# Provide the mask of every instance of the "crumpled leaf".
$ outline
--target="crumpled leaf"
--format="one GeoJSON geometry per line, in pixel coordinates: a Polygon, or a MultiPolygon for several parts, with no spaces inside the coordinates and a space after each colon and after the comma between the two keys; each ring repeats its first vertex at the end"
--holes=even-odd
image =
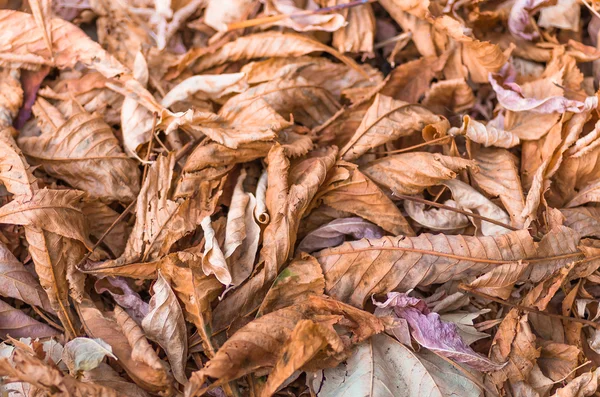
{"type": "Polygon", "coordinates": [[[503,148],[512,148],[520,143],[519,137],[509,131],[503,130],[504,118],[500,118],[494,123],[491,121],[486,125],[478,121],[472,119],[466,115],[463,118],[463,123],[460,129],[456,130],[452,129],[448,132],[452,135],[464,135],[472,141],[481,144],[485,147],[493,146],[503,148]],[[496,125],[501,122],[499,129],[496,125]]]}
{"type": "Polygon", "coordinates": [[[79,337],[70,341],[65,344],[62,357],[71,372],[75,373],[79,371],[88,371],[97,367],[106,356],[109,357],[116,358],[112,353],[112,347],[101,339],[94,339],[79,337]]]}
{"type": "Polygon", "coordinates": [[[514,284],[519,280],[526,269],[527,265],[520,262],[516,262],[512,263],[509,263],[498,266],[489,272],[479,277],[465,286],[465,288],[483,293],[487,295],[501,298],[507,300],[510,296],[513,290],[514,284]]]}
{"type": "Polygon", "coordinates": [[[225,3],[222,3],[217,0],[208,0],[204,18],[204,22],[209,26],[217,30],[225,30],[228,24],[234,22],[238,22],[246,19],[253,6],[252,0],[238,0],[225,3]]]}
{"type": "Polygon", "coordinates": [[[360,218],[354,217],[350,218],[345,218],[337,219],[309,233],[301,242],[298,246],[297,250],[309,253],[325,248],[337,246],[345,241],[345,237],[349,236],[354,239],[369,238],[379,238],[383,236],[383,231],[377,226],[360,218]]]}
{"type": "Polygon", "coordinates": [[[201,227],[204,232],[205,242],[204,251],[202,261],[202,269],[205,275],[209,275],[214,274],[219,281],[227,287],[232,283],[232,278],[231,273],[223,252],[220,246],[211,222],[210,215],[201,221],[201,227]]]}
{"type": "Polygon", "coordinates": [[[356,347],[352,355],[346,361],[335,368],[325,369],[322,377],[311,377],[309,381],[312,389],[318,391],[318,395],[324,397],[333,397],[341,394],[352,395],[370,396],[391,395],[402,397],[462,395],[460,396],[476,397],[484,395],[479,387],[455,368],[434,354],[425,350],[415,352],[387,335],[381,334],[374,336],[368,341],[356,347]]]}
{"type": "Polygon", "coordinates": [[[185,322],[181,308],[174,293],[160,271],[158,271],[158,277],[153,287],[154,294],[150,301],[150,311],[146,317],[142,320],[142,326],[147,336],[158,343],[165,350],[175,378],[179,382],[183,384],[187,383],[187,378],[185,374],[185,363],[187,360],[187,354],[188,348],[185,322]]]}
{"type": "Polygon", "coordinates": [[[469,346],[464,343],[458,332],[458,328],[455,324],[442,321],[437,313],[429,311],[426,305],[420,299],[407,296],[405,293],[388,293],[386,302],[374,302],[376,306],[383,309],[391,307],[397,316],[407,321],[410,327],[413,338],[422,346],[434,352],[482,371],[493,371],[502,368],[503,364],[494,362],[472,350],[469,346]]]}
{"type": "Polygon", "coordinates": [[[131,288],[126,279],[119,277],[109,277],[97,280],[95,284],[95,288],[98,293],[108,292],[112,296],[116,303],[125,309],[136,322],[141,323],[142,319],[149,313],[149,305],[141,299],[140,295],[131,288]]]}
{"type": "Polygon", "coordinates": [[[36,181],[31,168],[14,140],[15,132],[11,127],[0,130],[0,180],[4,185],[8,191],[16,195],[31,198],[34,193],[36,181]]]}
{"type": "Polygon", "coordinates": [[[526,40],[532,40],[539,37],[539,33],[534,29],[530,27],[530,19],[533,13],[543,7],[551,4],[552,0],[517,0],[513,5],[510,11],[508,22],[508,27],[511,33],[526,40]]]}
{"type": "Polygon", "coordinates": [[[232,93],[239,93],[245,91],[248,87],[246,80],[246,74],[242,72],[238,73],[215,75],[199,75],[190,77],[182,81],[168,92],[161,101],[162,106],[167,108],[178,102],[186,100],[190,96],[197,98],[204,98],[217,99],[232,93]]]}
{"type": "MultiPolygon", "coordinates": [[[[272,24],[289,28],[299,32],[318,31],[335,32],[346,24],[345,18],[341,15],[337,13],[321,14],[314,13],[309,15],[291,17],[283,19],[272,24]]],[[[315,2],[308,2],[305,9],[299,8],[296,1],[292,0],[266,0],[265,12],[267,15],[294,14],[302,13],[302,11],[306,11],[315,10],[319,8],[315,2]]]]}

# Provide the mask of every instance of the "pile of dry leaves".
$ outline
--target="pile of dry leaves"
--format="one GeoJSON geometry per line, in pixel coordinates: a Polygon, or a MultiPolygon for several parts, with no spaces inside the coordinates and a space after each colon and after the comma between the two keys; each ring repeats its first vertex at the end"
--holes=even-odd
{"type": "Polygon", "coordinates": [[[596,89],[600,75],[600,13],[586,0],[451,1],[447,0],[3,0],[0,12],[0,373],[0,394],[10,396],[349,396],[536,396],[579,397],[599,395],[600,359],[600,113],[596,89]]]}

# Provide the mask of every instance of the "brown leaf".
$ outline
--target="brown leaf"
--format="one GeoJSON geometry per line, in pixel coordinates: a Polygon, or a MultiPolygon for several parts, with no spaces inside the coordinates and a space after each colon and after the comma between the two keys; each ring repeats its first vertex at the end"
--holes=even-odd
{"type": "MultiPolygon", "coordinates": [[[[219,350],[214,358],[201,370],[193,374],[189,383],[187,393],[193,395],[195,391],[199,390],[206,379],[210,378],[215,379],[215,383],[211,384],[210,389],[259,369],[274,366],[283,353],[286,343],[290,338],[297,324],[303,320],[311,320],[317,324],[325,327],[331,332],[336,333],[333,329],[333,324],[338,324],[345,330],[352,333],[342,340],[345,349],[364,340],[372,335],[383,331],[383,322],[370,314],[333,300],[314,297],[310,297],[307,301],[270,313],[251,322],[231,337],[219,350]]],[[[339,362],[343,357],[333,355],[329,352],[319,359],[324,363],[315,362],[314,365],[322,365],[326,362],[339,362]]]]}
{"type": "MultiPolygon", "coordinates": [[[[366,4],[341,11],[346,20],[346,25],[334,32],[332,42],[333,46],[343,53],[348,52],[356,53],[359,52],[371,53],[373,50],[373,43],[375,35],[376,23],[373,10],[370,4],[366,4]]],[[[340,3],[340,0],[334,0],[333,3],[340,3]]]]}
{"type": "Polygon", "coordinates": [[[436,114],[443,114],[450,115],[462,112],[472,107],[475,102],[475,97],[472,90],[464,79],[455,79],[451,80],[445,80],[432,84],[423,101],[423,105],[436,114]]]}
{"type": "MultiPolygon", "coordinates": [[[[134,382],[145,390],[155,393],[162,392],[170,394],[172,381],[168,376],[167,371],[145,339],[141,340],[143,333],[138,325],[131,319],[127,322],[116,321],[96,308],[90,300],[86,299],[78,307],[79,314],[86,332],[89,337],[102,339],[112,347],[113,353],[118,359],[117,363],[124,369],[134,382]],[[140,343],[146,348],[141,348],[140,343]]],[[[116,315],[126,313],[118,309],[114,311],[116,315]]]]}
{"type": "Polygon", "coordinates": [[[320,189],[315,199],[311,206],[315,206],[320,202],[336,209],[350,212],[376,224],[394,235],[403,234],[413,236],[414,232],[394,203],[390,200],[376,184],[358,170],[358,166],[340,160],[330,173],[328,178],[320,189]]]}
{"type": "MultiPolygon", "coordinates": [[[[128,158],[122,151],[109,125],[105,123],[101,117],[95,116],[83,111],[74,115],[61,124],[50,126],[51,132],[45,132],[37,137],[27,137],[19,139],[19,144],[26,156],[35,164],[39,164],[50,175],[64,180],[74,187],[88,192],[91,196],[108,201],[115,200],[125,202],[131,202],[139,191],[139,184],[140,174],[135,161],[128,158]]],[[[38,99],[33,108],[35,114],[46,111],[43,107],[52,106],[42,99],[38,99]]]]}
{"type": "Polygon", "coordinates": [[[361,308],[368,296],[398,290],[405,291],[415,287],[440,283],[450,280],[457,280],[487,272],[502,264],[521,260],[525,263],[535,263],[530,276],[534,281],[539,281],[566,264],[582,258],[583,254],[577,247],[575,236],[567,234],[562,230],[548,235],[537,245],[525,230],[492,237],[481,237],[422,234],[417,237],[386,237],[376,240],[362,240],[345,243],[338,247],[323,250],[314,255],[321,264],[326,282],[326,294],[361,308]]]}
{"type": "Polygon", "coordinates": [[[511,219],[511,223],[514,227],[521,228],[523,225],[521,214],[524,208],[524,198],[522,189],[520,176],[518,170],[515,157],[505,149],[495,148],[485,148],[474,144],[469,146],[469,150],[472,157],[476,162],[479,172],[471,172],[470,174],[475,184],[482,190],[492,197],[499,197],[511,219]]]}
{"type": "Polygon", "coordinates": [[[44,338],[56,336],[60,334],[60,332],[53,328],[30,317],[22,311],[13,307],[1,300],[0,301],[0,339],[7,339],[7,335],[13,338],[44,338]]]}
{"type": "Polygon", "coordinates": [[[31,199],[18,195],[14,200],[0,208],[0,223],[28,226],[42,229],[72,239],[80,241],[90,248],[93,244],[87,238],[86,223],[82,208],[84,193],[76,190],[63,190],[43,189],[35,192],[31,199]]]}
{"type": "Polygon", "coordinates": [[[157,280],[154,284],[153,289],[154,294],[150,301],[150,311],[146,317],[142,320],[142,326],[147,336],[158,343],[165,350],[175,378],[178,382],[183,384],[187,383],[187,378],[185,374],[185,364],[187,360],[187,332],[182,310],[173,291],[159,270],[157,280]]]}
{"type": "Polygon", "coordinates": [[[417,103],[421,98],[429,89],[431,80],[441,71],[446,61],[446,57],[423,57],[412,61],[404,63],[392,70],[385,85],[380,92],[383,95],[389,96],[395,99],[405,101],[409,103],[417,103]]]}
{"type": "Polygon", "coordinates": [[[326,248],[337,246],[345,241],[346,236],[355,240],[365,238],[381,238],[384,234],[382,229],[375,225],[360,218],[354,217],[352,218],[343,218],[337,219],[308,233],[298,246],[296,250],[310,253],[316,251],[326,248]]]}
{"type": "Polygon", "coordinates": [[[459,171],[467,169],[476,169],[475,162],[460,158],[422,152],[414,152],[388,156],[370,163],[361,169],[364,174],[380,185],[392,190],[392,192],[405,195],[413,195],[421,192],[428,187],[436,185],[444,181],[454,179],[459,171]]]}
{"type": "Polygon", "coordinates": [[[2,94],[0,97],[0,128],[4,129],[12,126],[13,122],[18,113],[23,101],[23,97],[24,93],[19,79],[21,74],[19,69],[4,68],[0,73],[1,79],[0,87],[2,88],[2,94]]]}
{"type": "Polygon", "coordinates": [[[37,186],[36,179],[33,175],[33,171],[26,160],[13,138],[17,133],[11,126],[0,131],[0,179],[8,191],[15,195],[22,196],[28,198],[32,197],[37,186]]]}
{"type": "Polygon", "coordinates": [[[99,385],[90,383],[84,383],[77,380],[69,375],[63,375],[59,370],[24,352],[19,349],[16,349],[12,358],[14,365],[9,362],[7,358],[0,359],[0,374],[16,380],[27,382],[39,389],[50,395],[63,396],[75,395],[97,397],[117,397],[119,394],[113,389],[99,385]]]}
{"type": "Polygon", "coordinates": [[[600,237],[600,209],[593,207],[577,207],[579,208],[562,209],[560,210],[565,218],[564,225],[578,232],[581,237],[600,237]]]}
{"type": "Polygon", "coordinates": [[[324,291],[325,283],[320,265],[315,258],[305,253],[301,253],[298,257],[293,260],[277,277],[268,292],[258,310],[257,317],[267,314],[276,310],[291,306],[295,303],[303,301],[310,296],[322,296],[324,291]]]}
{"type": "Polygon", "coordinates": [[[356,159],[371,149],[404,136],[408,136],[423,129],[426,125],[435,123],[441,120],[440,116],[435,115],[418,105],[414,105],[382,95],[378,94],[369,108],[353,137],[340,151],[342,158],[348,161],[356,159]]]}
{"type": "MultiPolygon", "coordinates": [[[[409,200],[404,200],[404,208],[408,215],[415,221],[421,225],[433,230],[440,231],[460,231],[471,224],[468,217],[458,212],[442,208],[435,208],[425,209],[427,208],[426,204],[416,202],[409,200]]],[[[457,209],[459,206],[454,200],[448,200],[443,204],[457,209]]]]}
{"type": "Polygon", "coordinates": [[[0,242],[0,296],[18,299],[28,304],[39,307],[50,313],[54,312],[45,291],[41,287],[39,283],[35,278],[15,257],[5,245],[0,242]]]}
{"type": "Polygon", "coordinates": [[[184,55],[183,61],[167,77],[179,74],[184,68],[189,67],[197,73],[215,66],[228,62],[276,56],[278,57],[287,56],[291,57],[304,55],[315,52],[326,52],[337,58],[354,69],[361,70],[355,62],[329,47],[305,36],[291,33],[283,33],[270,31],[241,37],[234,41],[224,45],[212,53],[207,53],[205,49],[193,49],[184,55]]]}

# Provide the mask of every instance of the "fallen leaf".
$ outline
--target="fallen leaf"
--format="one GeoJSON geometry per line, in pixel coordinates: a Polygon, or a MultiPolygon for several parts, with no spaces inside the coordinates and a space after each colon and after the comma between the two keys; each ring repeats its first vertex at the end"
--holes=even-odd
{"type": "Polygon", "coordinates": [[[78,337],[65,344],[63,354],[63,360],[73,374],[79,371],[88,371],[94,369],[101,363],[105,356],[116,358],[112,353],[112,348],[107,343],[100,339],[94,339],[78,337]]]}

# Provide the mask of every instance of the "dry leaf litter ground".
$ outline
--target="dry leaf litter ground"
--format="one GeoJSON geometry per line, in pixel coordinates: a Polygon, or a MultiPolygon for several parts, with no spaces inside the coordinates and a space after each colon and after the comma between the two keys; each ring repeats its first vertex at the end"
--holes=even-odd
{"type": "Polygon", "coordinates": [[[587,0],[446,1],[442,0],[5,0],[0,2],[0,269],[0,388],[3,396],[372,396],[534,396],[579,397],[600,395],[600,122],[597,92],[600,75],[600,5],[587,0]]]}

